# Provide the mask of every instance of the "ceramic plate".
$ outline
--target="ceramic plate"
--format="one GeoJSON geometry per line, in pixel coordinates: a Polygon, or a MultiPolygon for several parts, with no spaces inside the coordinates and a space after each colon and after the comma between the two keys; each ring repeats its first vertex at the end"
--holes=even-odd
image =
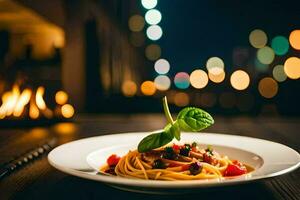
{"type": "Polygon", "coordinates": [[[180,143],[191,142],[195,141],[203,146],[212,145],[214,149],[223,155],[227,155],[232,159],[236,159],[254,168],[254,171],[246,175],[231,179],[225,179],[176,181],[144,180],[123,178],[121,177],[109,176],[97,173],[100,167],[104,165],[108,156],[114,153],[120,155],[124,155],[130,150],[136,149],[139,142],[142,138],[149,134],[148,132],[137,132],[133,133],[125,133],[94,137],[79,140],[62,145],[56,148],[49,153],[48,158],[50,164],[59,170],[72,175],[105,183],[117,188],[129,191],[151,193],[172,193],[188,191],[196,191],[196,189],[206,187],[214,187],[235,184],[239,184],[261,179],[277,176],[291,171],[300,166],[300,155],[294,150],[284,145],[277,143],[265,140],[248,137],[211,133],[183,133],[180,143]]]}

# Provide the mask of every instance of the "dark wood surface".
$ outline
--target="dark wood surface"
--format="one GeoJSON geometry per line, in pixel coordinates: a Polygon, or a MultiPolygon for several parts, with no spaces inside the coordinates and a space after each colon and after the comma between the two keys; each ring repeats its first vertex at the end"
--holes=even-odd
{"type": "MultiPolygon", "coordinates": [[[[86,180],[65,174],[57,170],[50,166],[45,155],[39,159],[14,172],[0,181],[0,199],[73,199],[180,199],[249,199],[300,199],[300,168],[288,174],[278,177],[256,182],[239,185],[207,189],[199,189],[199,193],[170,196],[146,195],[120,191],[98,182],[86,180]]],[[[74,123],[61,123],[47,127],[19,128],[0,129],[0,164],[5,163],[28,150],[38,146],[53,137],[57,138],[58,145],[74,140],[92,136],[123,132],[138,131],[148,131],[162,128],[165,123],[164,116],[154,114],[140,115],[82,115],[77,117],[74,123]]],[[[216,117],[214,125],[206,130],[209,132],[215,132],[249,136],[266,139],[287,145],[299,152],[300,148],[299,132],[300,128],[300,118],[289,118],[271,117],[273,118],[259,117],[254,118],[248,117],[216,117]]]]}

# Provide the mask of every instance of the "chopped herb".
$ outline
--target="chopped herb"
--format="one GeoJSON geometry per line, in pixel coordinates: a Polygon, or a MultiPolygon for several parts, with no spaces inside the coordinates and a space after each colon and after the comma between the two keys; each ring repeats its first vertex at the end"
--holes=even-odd
{"type": "Polygon", "coordinates": [[[166,147],[164,152],[162,156],[163,156],[163,158],[174,160],[175,160],[179,157],[178,156],[174,151],[172,147],[166,147]]]}

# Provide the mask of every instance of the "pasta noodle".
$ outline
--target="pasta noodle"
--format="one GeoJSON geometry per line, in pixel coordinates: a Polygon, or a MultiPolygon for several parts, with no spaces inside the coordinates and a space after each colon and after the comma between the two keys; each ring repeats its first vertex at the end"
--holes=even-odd
{"type": "MultiPolygon", "coordinates": [[[[173,181],[174,180],[190,180],[211,179],[215,179],[220,178],[227,174],[228,175],[241,175],[239,174],[232,174],[232,172],[228,173],[229,166],[231,165],[241,167],[237,169],[243,169],[245,173],[245,166],[239,162],[230,160],[227,156],[219,156],[219,154],[215,152],[214,153],[210,152],[210,154],[204,150],[199,151],[190,153],[186,156],[177,155],[177,159],[165,159],[163,156],[165,152],[163,147],[159,149],[151,152],[141,153],[136,150],[132,151],[129,151],[126,155],[121,158],[119,158],[116,165],[111,165],[114,173],[110,173],[121,177],[132,178],[144,179],[173,181]],[[161,162],[157,164],[163,164],[163,167],[155,166],[158,159],[161,162]],[[191,167],[192,166],[196,166],[196,170],[199,169],[195,173],[191,167]],[[205,157],[205,154],[209,155],[211,157],[205,157]],[[232,162],[236,162],[235,164],[232,162]]],[[[109,165],[102,168],[101,171],[108,172],[109,168],[110,169],[109,165]]]]}

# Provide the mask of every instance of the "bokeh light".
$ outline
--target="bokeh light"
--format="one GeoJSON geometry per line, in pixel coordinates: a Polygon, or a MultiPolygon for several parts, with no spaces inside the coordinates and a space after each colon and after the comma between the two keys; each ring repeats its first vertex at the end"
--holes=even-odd
{"type": "Polygon", "coordinates": [[[144,45],[145,41],[145,37],[143,33],[141,32],[132,32],[130,35],[130,41],[132,45],[136,47],[140,47],[144,45]]]}
{"type": "Polygon", "coordinates": [[[233,72],[230,78],[230,82],[233,88],[237,90],[244,90],[249,86],[250,82],[250,78],[247,72],[246,72],[242,70],[238,70],[234,72],[233,72]]]}
{"type": "Polygon", "coordinates": [[[170,65],[168,61],[165,59],[160,59],[156,61],[154,65],[154,67],[155,71],[159,74],[164,74],[168,73],[170,69],[170,65]]]}
{"type": "Polygon", "coordinates": [[[67,118],[71,118],[74,114],[75,111],[72,105],[68,104],[66,104],[62,106],[61,111],[63,117],[67,118]]]}
{"type": "Polygon", "coordinates": [[[138,32],[143,30],[145,23],[144,18],[142,16],[138,15],[134,15],[130,17],[128,23],[129,29],[134,32],[138,32]]]}
{"type": "Polygon", "coordinates": [[[300,50],[300,30],[295,30],[291,32],[289,38],[290,45],[295,49],[298,50],[300,50]]]}
{"type": "Polygon", "coordinates": [[[278,90],[278,85],[276,81],[272,78],[270,77],[268,77],[264,78],[259,81],[258,88],[260,95],[266,98],[271,98],[275,96],[277,94],[278,90]]]}
{"type": "Polygon", "coordinates": [[[205,71],[198,69],[196,70],[194,70],[190,75],[190,82],[193,87],[199,89],[204,88],[208,83],[208,77],[205,71]]]}
{"type": "Polygon", "coordinates": [[[171,85],[171,81],[169,77],[164,75],[160,75],[158,76],[154,79],[154,83],[156,88],[157,89],[161,91],[165,91],[169,89],[171,85]]]}
{"type": "Polygon", "coordinates": [[[219,102],[222,108],[224,108],[229,109],[234,107],[236,103],[236,97],[234,93],[230,92],[223,92],[225,93],[221,93],[219,97],[219,102]]]}
{"type": "Polygon", "coordinates": [[[271,64],[273,61],[275,57],[275,55],[273,49],[267,46],[266,47],[260,48],[257,52],[257,59],[263,64],[271,64]]]}
{"type": "Polygon", "coordinates": [[[208,59],[206,63],[206,67],[208,71],[209,72],[217,75],[218,74],[222,72],[223,70],[224,72],[224,63],[222,59],[218,57],[212,57],[208,59]]]}
{"type": "Polygon", "coordinates": [[[265,32],[259,29],[256,29],[252,31],[249,36],[249,41],[251,45],[255,48],[262,48],[267,44],[267,40],[268,40],[267,36],[265,32]]]}
{"type": "Polygon", "coordinates": [[[143,7],[147,9],[151,9],[155,7],[156,6],[158,1],[156,0],[141,0],[141,3],[143,7]]]}
{"type": "Polygon", "coordinates": [[[163,32],[160,26],[158,25],[152,25],[148,27],[146,32],[147,36],[149,39],[154,41],[159,40],[162,36],[163,32]]]}
{"type": "Polygon", "coordinates": [[[291,57],[287,59],[284,64],[284,71],[287,76],[291,79],[296,79],[300,78],[300,59],[296,57],[291,57]]]}
{"type": "Polygon", "coordinates": [[[208,75],[209,78],[212,82],[217,83],[221,83],[225,78],[225,71],[224,73],[223,69],[221,73],[213,73],[209,72],[208,75]]]}
{"type": "Polygon", "coordinates": [[[130,80],[127,80],[123,82],[122,87],[122,92],[125,96],[130,97],[134,96],[135,95],[137,91],[137,87],[136,83],[130,80]]]}
{"type": "Polygon", "coordinates": [[[151,44],[147,46],[145,50],[145,54],[147,58],[148,59],[152,61],[157,60],[159,57],[160,59],[161,53],[161,49],[159,45],[155,44],[151,44]]]}
{"type": "Polygon", "coordinates": [[[68,96],[66,92],[62,91],[57,91],[59,92],[56,92],[55,96],[55,100],[57,104],[62,105],[66,103],[67,103],[68,99],[68,96]]]}
{"type": "Polygon", "coordinates": [[[180,72],[176,74],[174,79],[174,83],[177,88],[182,89],[187,89],[189,87],[190,83],[189,78],[189,74],[188,74],[185,72],[180,72]]]}
{"type": "Polygon", "coordinates": [[[160,11],[159,11],[155,9],[150,9],[152,10],[147,11],[145,15],[145,19],[148,24],[153,25],[154,25],[158,24],[161,20],[162,19],[162,15],[161,15],[160,11]]]}
{"type": "Polygon", "coordinates": [[[284,55],[288,52],[289,48],[289,44],[288,39],[283,36],[277,36],[272,39],[271,46],[277,56],[278,54],[279,56],[284,55]]]}
{"type": "Polygon", "coordinates": [[[156,91],[156,89],[155,84],[151,81],[146,81],[142,83],[141,87],[141,91],[144,95],[149,96],[154,95],[156,91]]]}
{"type": "Polygon", "coordinates": [[[287,76],[284,71],[284,66],[282,65],[276,65],[273,69],[272,73],[275,80],[279,82],[282,82],[286,80],[287,78],[287,76]]]}
{"type": "Polygon", "coordinates": [[[174,99],[174,103],[176,106],[183,107],[188,105],[190,100],[189,95],[183,92],[179,92],[175,94],[174,99]]]}

